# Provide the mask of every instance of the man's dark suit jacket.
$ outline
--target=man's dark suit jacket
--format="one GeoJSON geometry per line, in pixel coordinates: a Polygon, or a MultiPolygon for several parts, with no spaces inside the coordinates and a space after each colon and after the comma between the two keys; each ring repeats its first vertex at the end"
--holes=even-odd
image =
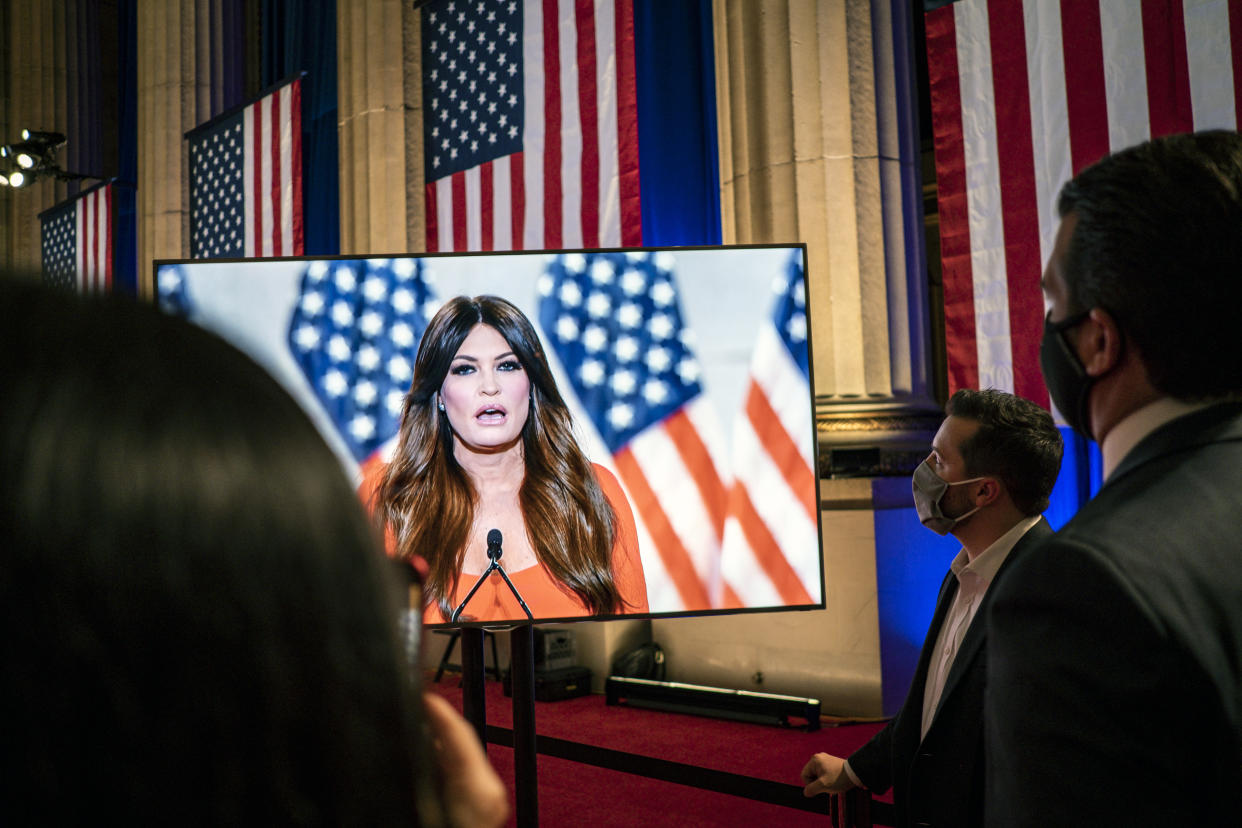
{"type": "Polygon", "coordinates": [[[1013,564],[1053,534],[1050,525],[1042,517],[1014,546],[987,590],[948,673],[936,713],[925,739],[920,739],[925,684],[937,637],[959,585],[951,570],[945,577],[909,692],[899,714],[866,744],[849,757],[850,768],[871,791],[882,792],[893,786],[897,827],[921,825],[965,827],[982,825],[984,756],[983,707],[986,672],[985,649],[987,609],[997,586],[1013,564]]]}
{"type": "Polygon", "coordinates": [[[1242,405],[1219,405],[1178,418],[1153,432],[1127,455],[1096,496],[1035,555],[1015,563],[994,597],[989,630],[987,824],[999,826],[1205,826],[1242,824],[1242,405]]]}

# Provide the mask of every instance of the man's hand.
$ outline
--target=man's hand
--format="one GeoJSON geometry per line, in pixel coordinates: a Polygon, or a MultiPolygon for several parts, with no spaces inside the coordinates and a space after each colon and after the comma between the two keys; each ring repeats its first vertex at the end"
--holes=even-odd
{"type": "Polygon", "coordinates": [[[509,802],[506,788],[489,763],[474,730],[447,701],[433,692],[424,694],[425,708],[446,785],[444,796],[452,825],[458,828],[493,828],[504,824],[509,814],[509,802]]]}
{"type": "Polygon", "coordinates": [[[826,793],[843,793],[856,787],[845,770],[845,759],[825,753],[816,753],[808,762],[802,770],[801,777],[805,784],[803,796],[810,797],[826,793]]]}

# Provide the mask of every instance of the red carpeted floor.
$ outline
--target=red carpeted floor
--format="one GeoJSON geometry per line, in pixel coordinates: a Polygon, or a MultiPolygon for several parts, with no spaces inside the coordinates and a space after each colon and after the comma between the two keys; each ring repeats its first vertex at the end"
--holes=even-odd
{"type": "MultiPolygon", "coordinates": [[[[602,694],[555,702],[536,702],[536,721],[538,734],[731,773],[800,786],[799,771],[813,753],[823,751],[847,756],[882,726],[875,723],[826,726],[817,731],[736,722],[692,715],[606,705],[602,694]]],[[[705,826],[825,826],[828,801],[821,796],[822,815],[541,755],[538,760],[540,826],[676,826],[682,828],[705,826]]],[[[488,725],[512,728],[512,703],[495,680],[486,682],[488,725]]],[[[488,756],[513,793],[513,750],[488,744],[488,756]]],[[[447,675],[439,685],[428,683],[460,707],[461,696],[456,675],[447,675]]]]}

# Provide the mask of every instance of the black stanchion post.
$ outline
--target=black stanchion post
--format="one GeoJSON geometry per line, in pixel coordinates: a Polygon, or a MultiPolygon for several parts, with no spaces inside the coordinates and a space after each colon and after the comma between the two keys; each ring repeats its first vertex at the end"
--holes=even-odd
{"type": "Polygon", "coordinates": [[[524,624],[513,629],[510,634],[511,649],[510,676],[512,684],[514,753],[517,825],[521,828],[538,825],[536,726],[535,720],[534,647],[533,624],[524,624]]]}
{"type": "Polygon", "coordinates": [[[475,728],[481,743],[486,744],[486,730],[484,654],[484,632],[482,628],[469,627],[461,629],[460,646],[461,652],[463,704],[463,715],[475,728]]]}

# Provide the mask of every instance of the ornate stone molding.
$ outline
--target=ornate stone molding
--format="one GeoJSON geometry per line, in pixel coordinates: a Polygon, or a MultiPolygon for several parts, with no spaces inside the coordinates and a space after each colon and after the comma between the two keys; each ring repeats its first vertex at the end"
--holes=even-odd
{"type": "Polygon", "coordinates": [[[917,407],[905,402],[843,404],[830,402],[817,405],[816,424],[820,475],[825,478],[856,477],[906,476],[927,456],[931,440],[945,415],[933,406],[917,407]]]}

